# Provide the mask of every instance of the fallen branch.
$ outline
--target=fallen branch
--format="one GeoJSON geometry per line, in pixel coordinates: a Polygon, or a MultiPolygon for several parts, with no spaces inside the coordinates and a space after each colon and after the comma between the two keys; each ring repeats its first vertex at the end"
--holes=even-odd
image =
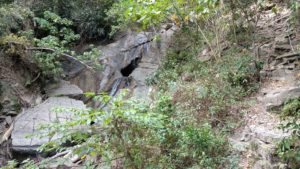
{"type": "MultiPolygon", "coordinates": [[[[79,60],[73,56],[65,53],[60,53],[60,55],[70,59],[75,60],[82,64],[83,65],[88,69],[94,72],[95,72],[93,68],[83,62],[79,60]]],[[[30,50],[45,51],[52,52],[56,52],[56,50],[51,48],[39,47],[29,47],[31,48],[26,48],[26,50],[30,50]]]]}
{"type": "Polygon", "coordinates": [[[14,123],[13,122],[7,131],[6,131],[2,137],[1,142],[0,140],[0,145],[6,141],[8,140],[11,135],[12,131],[14,127],[14,123]]]}
{"type": "Polygon", "coordinates": [[[58,153],[50,158],[50,159],[54,159],[65,155],[69,153],[71,151],[68,150],[58,153]]]}
{"type": "MultiPolygon", "coordinates": [[[[24,47],[26,51],[27,50],[34,50],[41,51],[56,52],[57,50],[51,48],[41,47],[29,47],[23,46],[25,45],[18,42],[12,41],[11,41],[6,44],[10,45],[12,44],[16,45],[20,45],[24,47]]],[[[95,72],[93,68],[83,62],[79,60],[73,56],[65,53],[60,53],[60,55],[70,59],[76,60],[77,61],[83,65],[88,69],[94,72],[95,72]]]]}
{"type": "Polygon", "coordinates": [[[276,58],[276,60],[280,60],[279,59],[291,57],[300,56],[300,53],[292,53],[288,54],[282,55],[276,58]]]}

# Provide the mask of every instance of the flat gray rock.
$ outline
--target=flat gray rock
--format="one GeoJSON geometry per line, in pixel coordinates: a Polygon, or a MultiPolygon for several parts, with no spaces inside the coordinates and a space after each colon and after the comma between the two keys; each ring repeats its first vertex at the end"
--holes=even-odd
{"type": "Polygon", "coordinates": [[[290,133],[284,133],[282,130],[274,128],[273,129],[267,128],[263,126],[259,126],[251,125],[249,127],[251,131],[255,136],[258,140],[262,141],[267,144],[273,143],[277,142],[290,135],[290,133]]]}
{"type": "Polygon", "coordinates": [[[82,101],[72,99],[65,97],[52,97],[43,102],[43,103],[32,108],[27,109],[17,116],[12,134],[11,136],[12,140],[12,150],[23,153],[34,153],[38,147],[47,142],[50,141],[50,138],[41,138],[41,139],[36,136],[41,133],[38,129],[41,124],[47,124],[57,120],[62,122],[74,118],[74,114],[71,112],[55,112],[53,109],[58,107],[67,108],[85,109],[86,108],[82,101]],[[33,135],[33,137],[28,137],[29,135],[33,135]]]}
{"type": "Polygon", "coordinates": [[[289,99],[298,98],[300,97],[300,86],[293,86],[289,87],[284,87],[276,90],[270,91],[263,97],[263,101],[265,102],[267,109],[268,110],[272,110],[273,108],[281,106],[285,102],[289,100],[289,99]]]}
{"type": "Polygon", "coordinates": [[[68,81],[61,80],[58,84],[50,86],[49,85],[46,89],[46,92],[49,97],[55,97],[64,96],[75,97],[83,95],[83,91],[77,86],[72,84],[68,81]]]}

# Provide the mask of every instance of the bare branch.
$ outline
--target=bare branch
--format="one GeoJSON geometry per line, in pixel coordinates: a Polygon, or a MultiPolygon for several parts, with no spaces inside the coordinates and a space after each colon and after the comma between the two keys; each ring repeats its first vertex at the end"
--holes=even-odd
{"type": "MultiPolygon", "coordinates": [[[[88,69],[94,72],[95,72],[93,68],[83,62],[79,60],[73,56],[65,53],[60,53],[60,55],[67,58],[72,59],[77,61],[83,65],[88,69]]],[[[26,50],[32,50],[45,51],[52,52],[56,52],[56,50],[51,48],[39,47],[29,47],[31,48],[26,48],[26,50]]]]}

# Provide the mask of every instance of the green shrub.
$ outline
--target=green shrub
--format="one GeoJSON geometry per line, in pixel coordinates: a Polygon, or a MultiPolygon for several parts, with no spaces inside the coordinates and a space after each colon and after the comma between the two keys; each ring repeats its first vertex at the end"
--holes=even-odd
{"type": "Polygon", "coordinates": [[[25,63],[35,64],[35,66],[39,69],[31,70],[35,73],[41,73],[42,76],[38,76],[44,79],[55,79],[63,77],[63,72],[60,61],[63,56],[73,57],[86,64],[90,64],[92,68],[101,69],[101,65],[99,64],[97,59],[100,55],[100,51],[92,46],[90,51],[87,51],[79,55],[69,49],[79,40],[80,36],[73,31],[72,28],[73,22],[56,14],[49,11],[45,11],[42,17],[36,17],[32,18],[36,24],[34,31],[24,31],[20,30],[14,34],[10,34],[0,37],[0,46],[3,50],[8,56],[19,57],[25,63]]]}
{"type": "Polygon", "coordinates": [[[282,140],[277,146],[277,153],[282,161],[286,163],[291,168],[299,168],[300,166],[300,143],[299,136],[292,136],[282,140]]]}
{"type": "MultiPolygon", "coordinates": [[[[226,157],[229,151],[228,143],[224,136],[220,133],[216,133],[209,124],[200,125],[195,122],[194,118],[184,113],[177,112],[170,96],[161,94],[157,99],[155,103],[150,107],[139,101],[124,99],[126,93],[122,93],[119,97],[110,99],[107,95],[95,96],[94,98],[103,102],[108,102],[108,106],[105,110],[101,109],[77,110],[68,110],[75,113],[76,118],[71,121],[65,122],[55,122],[52,124],[46,124],[40,128],[46,130],[45,134],[50,137],[60,133],[63,137],[50,142],[42,146],[40,150],[49,151],[58,150],[62,151],[67,149],[80,156],[84,157],[88,155],[101,157],[105,166],[111,166],[113,159],[121,158],[122,167],[129,168],[166,168],[186,168],[195,166],[208,168],[217,168],[226,163],[226,157]],[[70,147],[66,146],[68,142],[78,145],[75,147],[70,147]],[[87,128],[88,132],[81,130],[73,130],[77,128],[87,128]],[[90,125],[92,121],[95,125],[90,125]]],[[[58,113],[63,110],[57,108],[58,113]]],[[[89,97],[94,95],[90,92],[89,97]]]]}
{"type": "Polygon", "coordinates": [[[249,52],[236,54],[239,52],[243,50],[240,48],[235,48],[233,47],[224,53],[225,56],[221,60],[217,65],[218,73],[219,74],[234,87],[237,88],[241,87],[244,91],[245,96],[246,95],[254,91],[258,88],[257,83],[259,79],[259,71],[261,68],[249,52]]]}
{"type": "Polygon", "coordinates": [[[12,169],[16,168],[18,163],[14,160],[12,161],[8,161],[6,165],[6,166],[1,167],[1,169],[12,169]]]}
{"type": "Polygon", "coordinates": [[[226,139],[220,134],[216,134],[212,129],[210,125],[206,124],[202,126],[198,126],[185,124],[183,125],[177,124],[176,119],[174,119],[174,123],[172,119],[171,122],[172,126],[165,134],[166,136],[163,142],[162,146],[165,146],[166,152],[165,150],[166,155],[170,156],[170,163],[173,168],[186,168],[194,166],[197,166],[201,168],[217,168],[225,163],[225,158],[228,154],[228,147],[226,139]]]}
{"type": "Polygon", "coordinates": [[[107,19],[106,11],[110,9],[114,1],[110,0],[78,0],[68,1],[46,0],[41,0],[39,1],[35,1],[28,5],[35,13],[37,17],[42,17],[45,10],[50,11],[57,14],[62,17],[67,19],[75,23],[72,27],[75,32],[81,36],[81,40],[98,40],[107,37],[111,29],[111,25],[113,24],[113,20],[107,19]]]}
{"type": "Polygon", "coordinates": [[[17,33],[22,30],[24,31],[30,29],[31,24],[31,20],[33,17],[34,16],[30,9],[20,6],[12,4],[7,4],[9,5],[1,5],[0,10],[0,37],[3,36],[13,33],[17,33]]]}
{"type": "Polygon", "coordinates": [[[284,105],[284,106],[282,110],[281,116],[284,118],[287,117],[299,118],[300,116],[300,99],[293,99],[289,101],[284,105]]]}
{"type": "Polygon", "coordinates": [[[299,121],[300,115],[300,99],[295,98],[297,99],[292,99],[285,103],[285,104],[282,109],[281,114],[281,118],[286,121],[282,123],[280,127],[284,130],[286,130],[292,134],[288,137],[283,139],[277,146],[277,153],[282,161],[286,163],[292,168],[299,168],[300,166],[300,125],[299,121]]]}
{"type": "Polygon", "coordinates": [[[61,63],[60,65],[59,59],[63,53],[67,53],[69,52],[68,48],[77,40],[79,39],[79,35],[75,34],[69,27],[74,23],[66,18],[62,18],[56,14],[49,11],[45,11],[43,17],[44,18],[35,17],[34,19],[37,24],[37,27],[35,31],[36,36],[41,38],[36,38],[35,41],[37,47],[42,49],[45,48],[52,49],[52,51],[37,50],[32,57],[36,62],[38,66],[41,70],[44,76],[48,77],[57,78],[61,77],[62,73],[61,63]]]}
{"type": "Polygon", "coordinates": [[[12,0],[0,0],[0,5],[9,4],[10,4],[14,1],[12,0]]]}
{"type": "Polygon", "coordinates": [[[77,0],[72,6],[73,8],[70,17],[74,22],[77,26],[78,33],[80,34],[82,39],[85,40],[95,39],[98,40],[102,38],[108,38],[108,36],[111,30],[111,26],[114,25],[114,20],[109,19],[106,13],[106,11],[110,9],[114,1],[110,0],[92,0],[88,1],[84,0],[77,0]]]}
{"type": "Polygon", "coordinates": [[[151,76],[147,77],[146,83],[149,85],[157,85],[162,89],[166,90],[169,83],[173,81],[177,81],[180,75],[185,72],[188,71],[193,71],[195,67],[200,65],[198,64],[202,64],[197,60],[196,60],[192,53],[188,50],[180,51],[171,51],[173,50],[169,51],[168,52],[164,59],[163,59],[161,67],[151,76]]]}
{"type": "MultiPolygon", "coordinates": [[[[243,97],[248,95],[255,91],[258,87],[260,66],[259,65],[249,51],[239,47],[232,47],[223,52],[223,56],[216,60],[212,60],[205,62],[200,61],[194,51],[190,48],[180,51],[173,51],[169,52],[162,62],[161,67],[155,72],[153,76],[148,77],[147,82],[150,85],[155,85],[160,89],[158,90],[169,92],[173,97],[173,103],[178,105],[178,108],[182,111],[189,112],[197,119],[202,122],[208,120],[214,127],[217,126],[226,130],[226,126],[233,126],[228,124],[235,119],[241,116],[238,114],[230,114],[229,110],[232,105],[236,105],[243,97]],[[183,77],[187,75],[191,77],[190,81],[185,81],[183,77]]],[[[177,50],[176,45],[174,48],[177,50]]]]}

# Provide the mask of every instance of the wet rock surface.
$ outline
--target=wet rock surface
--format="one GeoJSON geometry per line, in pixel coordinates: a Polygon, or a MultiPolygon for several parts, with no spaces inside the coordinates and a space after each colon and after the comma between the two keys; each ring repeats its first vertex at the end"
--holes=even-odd
{"type": "Polygon", "coordinates": [[[115,42],[105,46],[100,47],[102,54],[102,58],[106,58],[106,66],[103,74],[103,78],[100,85],[100,90],[105,91],[109,91],[112,87],[115,81],[120,78],[124,76],[128,76],[132,77],[134,85],[131,85],[133,94],[134,97],[141,98],[147,98],[149,89],[145,83],[146,78],[152,74],[158,67],[160,62],[169,46],[174,32],[178,28],[173,27],[166,29],[162,29],[159,35],[160,41],[154,40],[154,33],[150,32],[142,32],[138,33],[132,32],[127,32],[125,36],[115,42]]]}
{"type": "Polygon", "coordinates": [[[103,77],[100,84],[100,90],[104,91],[108,91],[112,85],[115,80],[123,76],[121,70],[128,66],[134,60],[142,57],[146,49],[147,44],[153,40],[153,34],[149,32],[145,32],[137,33],[133,32],[129,32],[124,36],[115,42],[104,46],[100,46],[99,48],[102,52],[102,58],[104,58],[106,65],[103,72],[103,77]]]}

